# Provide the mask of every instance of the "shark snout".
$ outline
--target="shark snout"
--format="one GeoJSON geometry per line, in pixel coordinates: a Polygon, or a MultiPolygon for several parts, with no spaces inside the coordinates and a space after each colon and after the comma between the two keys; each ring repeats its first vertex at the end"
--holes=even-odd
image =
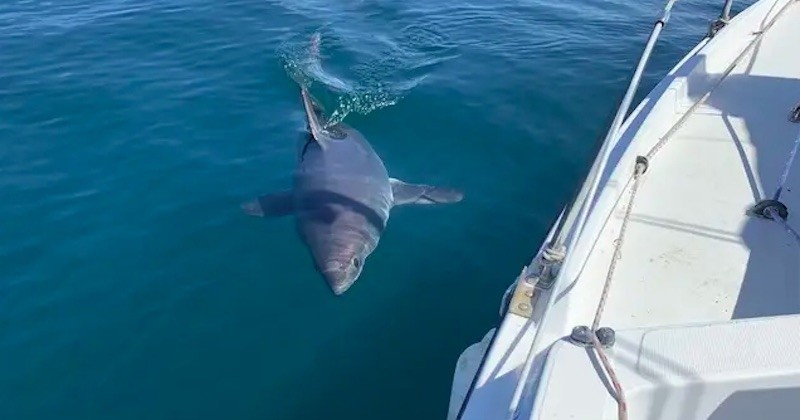
{"type": "Polygon", "coordinates": [[[340,295],[347,291],[355,281],[359,273],[354,273],[348,267],[337,261],[328,261],[321,271],[326,281],[335,295],[340,295]]]}

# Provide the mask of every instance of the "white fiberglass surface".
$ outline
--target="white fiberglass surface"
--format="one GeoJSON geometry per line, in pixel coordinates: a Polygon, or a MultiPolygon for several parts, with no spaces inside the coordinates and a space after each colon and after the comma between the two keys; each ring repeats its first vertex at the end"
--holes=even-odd
{"type": "MultiPolygon", "coordinates": [[[[800,128],[800,124],[789,121],[790,111],[800,103],[800,56],[795,49],[800,36],[800,8],[795,3],[785,13],[711,93],[652,158],[633,202],[626,233],[602,323],[617,328],[663,325],[787,314],[800,312],[800,249],[796,240],[776,222],[751,216],[747,212],[756,202],[773,197],[800,128]]],[[[583,298],[593,311],[599,289],[605,277],[621,221],[630,197],[630,185],[614,209],[590,254],[581,276],[591,276],[594,290],[583,298]]],[[[676,100],[676,108],[695,102],[706,93],[711,81],[722,76],[706,70],[700,54],[692,77],[686,79],[684,98],[676,100]]],[[[800,230],[800,197],[796,190],[800,185],[800,162],[794,162],[779,200],[789,208],[788,224],[800,230]]]]}

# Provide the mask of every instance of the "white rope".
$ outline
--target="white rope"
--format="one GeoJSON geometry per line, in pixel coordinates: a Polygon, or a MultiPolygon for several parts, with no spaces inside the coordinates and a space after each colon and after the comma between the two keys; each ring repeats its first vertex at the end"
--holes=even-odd
{"type": "Polygon", "coordinates": [[[793,147],[791,151],[788,159],[786,163],[776,191],[773,197],[774,200],[779,200],[781,194],[788,177],[799,147],[800,145],[800,132],[798,132],[793,147]]]}
{"type": "MultiPolygon", "coordinates": [[[[785,164],[784,169],[775,192],[773,196],[773,200],[778,201],[786,183],[798,150],[800,146],[800,132],[798,132],[788,158],[785,164]]],[[[766,214],[774,221],[782,225],[785,231],[791,235],[797,244],[800,247],[800,234],[788,224],[786,220],[780,216],[779,211],[773,206],[765,208],[766,214]]]]}
{"type": "Polygon", "coordinates": [[[601,362],[605,371],[613,386],[615,392],[614,396],[618,405],[618,420],[627,420],[627,403],[624,390],[596,334],[601,319],[603,314],[618,261],[622,256],[621,251],[635,198],[639,188],[641,176],[647,168],[645,162],[638,162],[635,168],[630,196],[620,228],[619,234],[614,242],[615,246],[599,302],[591,328],[592,344],[594,350],[601,362]]]}
{"type": "Polygon", "coordinates": [[[593,332],[591,335],[593,348],[600,360],[614,388],[615,392],[614,396],[618,406],[618,420],[628,420],[627,401],[622,386],[613,367],[608,359],[596,334],[593,332]]]}
{"type": "Polygon", "coordinates": [[[795,240],[799,247],[800,245],[800,234],[789,225],[787,221],[780,217],[777,210],[773,207],[767,207],[765,210],[769,215],[771,219],[777,222],[782,225],[786,232],[790,234],[795,240]]]}
{"type": "Polygon", "coordinates": [[[610,287],[611,282],[617,265],[617,261],[621,258],[621,250],[631,213],[635,197],[638,191],[640,178],[646,168],[644,163],[637,163],[633,177],[634,181],[631,190],[631,194],[625,212],[617,239],[615,241],[615,247],[601,296],[591,329],[595,331],[597,330],[606,302],[610,287]]]}
{"type": "Polygon", "coordinates": [[[646,156],[650,160],[683,125],[693,113],[697,110],[731,73],[739,63],[754,47],[781,16],[796,0],[793,0],[786,3],[776,14],[773,18],[756,36],[734,60],[730,64],[711,88],[697,101],[692,105],[651,149],[646,156]]]}

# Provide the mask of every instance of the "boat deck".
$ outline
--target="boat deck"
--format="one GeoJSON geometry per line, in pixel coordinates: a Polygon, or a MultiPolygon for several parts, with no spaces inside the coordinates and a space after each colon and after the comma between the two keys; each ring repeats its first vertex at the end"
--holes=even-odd
{"type": "MultiPolygon", "coordinates": [[[[454,390],[460,385],[468,399],[460,419],[495,418],[616,418],[618,403],[594,353],[568,340],[575,326],[590,326],[599,312],[599,326],[615,329],[617,342],[607,354],[623,383],[633,418],[750,418],[752,412],[741,409],[741,404],[777,409],[763,414],[771,418],[796,418],[796,400],[785,396],[800,390],[800,361],[791,331],[800,319],[800,238],[787,231],[780,222],[751,215],[750,210],[762,200],[773,198],[800,131],[800,123],[790,121],[791,112],[800,104],[800,0],[760,0],[738,15],[714,37],[703,39],[637,106],[598,158],[598,176],[586,179],[598,190],[591,202],[566,209],[565,257],[552,287],[534,291],[523,272],[508,294],[506,315],[489,344],[487,338],[474,348],[489,346],[480,368],[455,370],[454,390]],[[636,180],[633,171],[640,156],[647,156],[648,170],[636,180]],[[607,284],[607,300],[601,298],[607,284]]],[[[791,168],[779,199],[788,209],[787,225],[800,230],[800,156],[791,168]]],[[[533,270],[540,268],[542,252],[532,261],[533,270]]]]}
{"type": "MultiPolygon", "coordinates": [[[[748,215],[748,210],[758,202],[774,195],[800,129],[800,124],[790,122],[789,114],[800,102],[800,55],[795,52],[800,36],[800,3],[793,2],[727,76],[711,73],[701,77],[696,72],[686,79],[686,98],[676,100],[677,112],[684,113],[709,90],[709,95],[652,158],[636,194],[602,324],[623,328],[701,322],[800,313],[800,248],[797,241],[777,222],[748,215]]],[[[605,277],[624,211],[630,196],[630,185],[622,196],[597,241],[582,275],[592,275],[600,284],[605,277]]],[[[789,208],[788,224],[800,230],[800,162],[795,162],[779,200],[789,208]]]]}

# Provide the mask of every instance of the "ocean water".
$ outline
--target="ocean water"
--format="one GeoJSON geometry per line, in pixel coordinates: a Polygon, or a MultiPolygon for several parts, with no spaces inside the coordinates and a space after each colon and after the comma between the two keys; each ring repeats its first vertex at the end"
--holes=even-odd
{"type": "MultiPolygon", "coordinates": [[[[442,419],[446,414],[453,368],[460,351],[495,325],[501,294],[537,248],[592,158],[592,146],[611,116],[662,4],[661,0],[628,1],[252,0],[3,0],[0,13],[0,419],[442,419]],[[396,208],[382,240],[357,283],[344,296],[335,297],[315,271],[290,218],[263,221],[242,215],[238,204],[262,193],[288,188],[304,123],[297,82],[308,84],[330,114],[358,128],[372,143],[395,178],[462,188],[467,198],[457,205],[396,208]],[[321,33],[321,68],[308,61],[309,38],[321,33]]],[[[723,1],[679,1],[646,75],[643,86],[646,92],[702,37],[723,1]]]]}

